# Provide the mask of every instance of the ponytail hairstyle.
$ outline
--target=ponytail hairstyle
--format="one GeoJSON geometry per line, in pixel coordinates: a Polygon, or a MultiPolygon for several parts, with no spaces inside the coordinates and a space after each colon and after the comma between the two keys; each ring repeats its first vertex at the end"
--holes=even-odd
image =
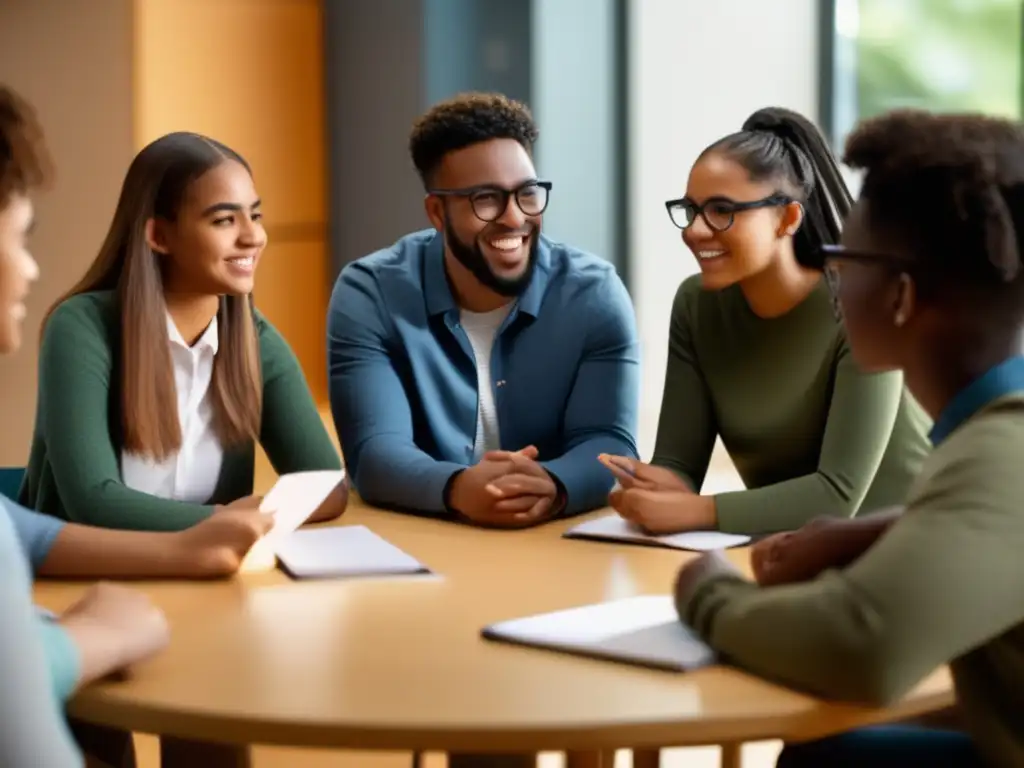
{"type": "Polygon", "coordinates": [[[994,313],[1006,324],[1020,323],[1024,313],[1024,123],[976,114],[934,114],[918,110],[899,110],[862,122],[847,139],[844,161],[851,167],[865,172],[860,198],[866,203],[866,224],[897,242],[917,266],[911,271],[921,299],[968,304],[967,317],[992,319],[994,313]]]}
{"type": "Polygon", "coordinates": [[[769,107],[757,111],[745,121],[740,131],[722,138],[705,149],[701,157],[712,153],[721,155],[741,165],[755,182],[772,182],[779,191],[801,204],[804,212],[803,222],[794,237],[794,251],[798,262],[806,266],[818,263],[821,246],[838,244],[841,236],[842,224],[852,207],[853,200],[842,176],[836,159],[823,135],[813,123],[798,113],[779,107],[769,107]]]}

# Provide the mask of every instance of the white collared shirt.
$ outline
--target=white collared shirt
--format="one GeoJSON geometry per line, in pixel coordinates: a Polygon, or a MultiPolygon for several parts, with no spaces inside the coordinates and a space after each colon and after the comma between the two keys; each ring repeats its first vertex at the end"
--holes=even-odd
{"type": "Polygon", "coordinates": [[[182,444],[178,454],[158,463],[126,452],[122,453],[122,480],[129,488],[163,498],[196,503],[206,503],[215,492],[223,461],[223,449],[213,427],[213,413],[210,392],[214,361],[219,346],[218,325],[216,316],[193,347],[188,346],[169,314],[167,326],[177,399],[177,411],[181,427],[182,444]]]}

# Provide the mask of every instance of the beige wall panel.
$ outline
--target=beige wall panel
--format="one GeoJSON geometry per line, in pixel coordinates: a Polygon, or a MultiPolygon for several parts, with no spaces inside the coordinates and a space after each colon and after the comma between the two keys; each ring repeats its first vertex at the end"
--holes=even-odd
{"type": "Polygon", "coordinates": [[[130,0],[0,0],[0,81],[22,92],[38,109],[58,166],[55,187],[37,200],[37,229],[31,247],[41,266],[41,277],[30,298],[24,348],[14,357],[0,360],[0,465],[22,465],[26,459],[34,420],[39,323],[46,308],[83,273],[96,254],[112,215],[123,176],[132,155],[132,36],[130,0]]]}

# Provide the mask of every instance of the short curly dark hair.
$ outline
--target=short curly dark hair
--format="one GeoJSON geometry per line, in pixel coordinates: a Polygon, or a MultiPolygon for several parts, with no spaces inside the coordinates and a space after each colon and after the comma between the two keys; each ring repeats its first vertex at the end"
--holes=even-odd
{"type": "Polygon", "coordinates": [[[460,94],[437,104],[416,120],[411,133],[409,147],[413,162],[425,186],[429,188],[431,178],[445,155],[473,144],[494,139],[512,139],[518,142],[531,154],[539,133],[529,108],[524,104],[498,93],[469,92],[460,94]]]}
{"type": "Polygon", "coordinates": [[[989,302],[1005,296],[1016,313],[1023,297],[1024,271],[1024,125],[1015,121],[976,114],[936,114],[918,110],[897,110],[859,124],[846,143],[844,162],[853,169],[866,171],[860,196],[868,201],[868,224],[898,239],[921,265],[920,274],[925,286],[989,302]]]}
{"type": "Polygon", "coordinates": [[[0,206],[6,205],[12,195],[24,194],[35,188],[46,185],[52,177],[52,162],[44,141],[43,132],[32,107],[12,90],[0,84],[0,206]]]}

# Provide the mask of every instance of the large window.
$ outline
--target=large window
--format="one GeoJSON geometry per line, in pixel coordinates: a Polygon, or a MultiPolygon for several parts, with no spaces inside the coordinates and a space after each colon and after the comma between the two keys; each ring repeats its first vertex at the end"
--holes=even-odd
{"type": "Polygon", "coordinates": [[[827,27],[825,71],[830,74],[823,91],[823,121],[838,147],[856,121],[899,107],[917,107],[940,111],[975,111],[1018,118],[1024,117],[1024,0],[829,0],[823,3],[823,17],[827,27]]]}

